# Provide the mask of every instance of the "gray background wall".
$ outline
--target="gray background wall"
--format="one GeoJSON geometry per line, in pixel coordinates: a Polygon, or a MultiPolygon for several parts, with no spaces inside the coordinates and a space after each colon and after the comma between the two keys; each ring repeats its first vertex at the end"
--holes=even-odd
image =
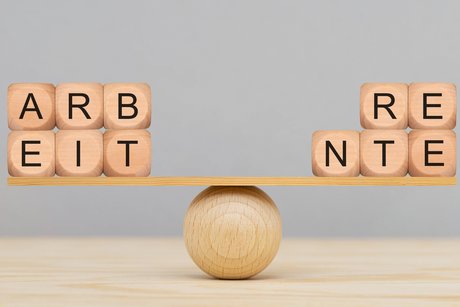
{"type": "MultiPolygon", "coordinates": [[[[359,87],[363,82],[374,81],[406,82],[419,81],[447,81],[460,84],[460,7],[456,1],[259,1],[0,1],[0,83],[2,115],[0,129],[1,176],[0,193],[0,235],[180,235],[182,221],[188,203],[202,188],[154,187],[7,187],[6,146],[7,135],[6,88],[12,82],[50,82],[95,81],[103,83],[137,81],[150,83],[153,94],[152,140],[154,145],[152,175],[311,176],[310,145],[312,131],[322,129],[359,129],[359,87]]],[[[283,216],[284,234],[289,236],[460,236],[460,187],[322,187],[264,188],[278,204],[283,216]]]]}

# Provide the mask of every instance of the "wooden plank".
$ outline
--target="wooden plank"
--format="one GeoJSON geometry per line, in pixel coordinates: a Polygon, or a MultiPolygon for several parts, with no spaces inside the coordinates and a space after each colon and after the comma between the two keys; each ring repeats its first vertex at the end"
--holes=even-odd
{"type": "Polygon", "coordinates": [[[180,238],[163,239],[157,238],[4,238],[0,239],[0,306],[34,307],[90,306],[94,307],[117,306],[262,306],[352,306],[460,306],[460,239],[415,240],[401,239],[331,240],[287,239],[282,242],[278,255],[269,267],[254,279],[237,281],[225,281],[209,278],[196,267],[189,257],[180,238]]]}
{"type": "Polygon", "coordinates": [[[8,177],[8,184],[12,186],[441,186],[456,185],[456,177],[351,177],[174,177],[169,177],[8,177]]]}

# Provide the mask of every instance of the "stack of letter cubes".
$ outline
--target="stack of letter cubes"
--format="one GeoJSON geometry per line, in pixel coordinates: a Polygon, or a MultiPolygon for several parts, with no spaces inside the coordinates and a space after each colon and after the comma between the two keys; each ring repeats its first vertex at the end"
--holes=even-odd
{"type": "Polygon", "coordinates": [[[456,133],[452,130],[456,125],[456,88],[454,84],[448,83],[413,83],[409,85],[402,83],[367,83],[361,86],[360,101],[360,113],[361,125],[365,130],[361,132],[344,130],[328,131],[317,131],[313,134],[312,147],[312,163],[313,173],[317,176],[376,176],[395,177],[404,176],[408,173],[412,176],[456,176],[456,133]],[[405,132],[408,127],[412,129],[409,133],[405,132]]]}
{"type": "Polygon", "coordinates": [[[151,116],[151,91],[149,85],[142,83],[115,83],[103,85],[98,83],[64,83],[57,86],[43,83],[19,83],[8,86],[8,123],[11,130],[8,139],[8,168],[10,176],[24,176],[28,177],[39,176],[99,176],[103,173],[107,176],[149,176],[151,167],[151,141],[150,134],[146,129],[150,126],[151,116]],[[102,128],[106,129],[103,134],[102,128]]]}

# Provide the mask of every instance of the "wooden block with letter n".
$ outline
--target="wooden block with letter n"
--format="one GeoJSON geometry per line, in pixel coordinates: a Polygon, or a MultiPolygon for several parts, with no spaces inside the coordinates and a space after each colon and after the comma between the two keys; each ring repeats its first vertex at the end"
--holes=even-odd
{"type": "Polygon", "coordinates": [[[397,177],[406,176],[408,169],[408,134],[403,130],[365,130],[360,133],[360,171],[362,175],[367,176],[397,177]]]}
{"type": "Polygon", "coordinates": [[[11,131],[8,137],[8,171],[11,176],[28,177],[41,177],[54,176],[55,172],[55,135],[53,131],[11,131]]]}
{"type": "Polygon", "coordinates": [[[100,176],[103,170],[103,134],[98,130],[59,130],[56,135],[56,174],[60,176],[83,176],[85,177],[100,176]]]}
{"type": "Polygon", "coordinates": [[[151,167],[151,144],[150,133],[146,130],[107,130],[104,135],[104,173],[108,176],[149,176],[151,167]]]}
{"type": "Polygon", "coordinates": [[[339,130],[323,130],[314,132],[312,139],[312,167],[314,175],[319,176],[358,176],[360,171],[359,158],[359,132],[355,131],[339,130]]]}
{"type": "Polygon", "coordinates": [[[149,127],[151,122],[151,90],[148,84],[144,83],[112,83],[104,85],[104,125],[106,129],[145,129],[149,127]]]}
{"type": "Polygon", "coordinates": [[[360,97],[360,116],[361,126],[366,129],[405,129],[408,125],[408,85],[403,83],[366,83],[361,86],[360,97]]]}
{"type": "Polygon", "coordinates": [[[411,176],[423,176],[428,177],[433,176],[446,177],[455,176],[456,172],[456,135],[454,131],[448,130],[412,130],[409,134],[409,172],[411,176]]]}
{"type": "Polygon", "coordinates": [[[454,129],[456,125],[456,86],[451,83],[412,83],[409,87],[409,126],[413,129],[454,129]]]}
{"type": "Polygon", "coordinates": [[[103,127],[104,121],[103,123],[104,108],[103,85],[99,83],[61,83],[56,88],[56,124],[59,129],[99,129],[103,127]]]}
{"type": "Polygon", "coordinates": [[[11,130],[52,130],[55,126],[55,88],[53,84],[45,83],[16,83],[10,85],[8,88],[8,125],[11,130]]]}

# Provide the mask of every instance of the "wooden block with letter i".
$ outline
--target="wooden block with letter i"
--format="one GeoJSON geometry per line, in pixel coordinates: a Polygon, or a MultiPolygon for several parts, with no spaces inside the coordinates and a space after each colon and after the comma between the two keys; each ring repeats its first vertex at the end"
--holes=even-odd
{"type": "Polygon", "coordinates": [[[56,174],[59,176],[83,176],[88,177],[101,175],[103,170],[103,134],[98,130],[59,130],[56,135],[56,174]]]}
{"type": "Polygon", "coordinates": [[[361,126],[365,129],[405,129],[408,125],[408,85],[403,83],[366,83],[361,86],[360,95],[360,116],[361,126]]]}
{"type": "Polygon", "coordinates": [[[409,172],[411,176],[438,177],[448,177],[455,176],[456,172],[456,135],[454,131],[450,130],[412,130],[409,134],[409,172]]]}
{"type": "Polygon", "coordinates": [[[360,133],[360,171],[362,175],[367,176],[394,177],[406,176],[408,169],[408,134],[403,130],[365,130],[360,133]]]}
{"type": "Polygon", "coordinates": [[[104,125],[106,129],[145,129],[149,127],[151,122],[151,90],[148,84],[144,83],[112,83],[104,85],[104,125]]]}
{"type": "Polygon", "coordinates": [[[56,88],[56,124],[59,129],[99,129],[103,127],[104,104],[103,89],[103,85],[99,83],[61,83],[56,88]]]}
{"type": "Polygon", "coordinates": [[[55,135],[53,131],[11,131],[8,137],[8,170],[10,175],[16,177],[41,177],[54,176],[55,172],[55,135]]]}
{"type": "Polygon", "coordinates": [[[55,88],[53,84],[43,83],[16,83],[10,85],[8,88],[8,125],[11,130],[52,130],[55,126],[55,88]]]}
{"type": "Polygon", "coordinates": [[[409,126],[413,129],[454,129],[456,125],[456,86],[451,83],[412,83],[409,87],[409,126]]]}
{"type": "Polygon", "coordinates": [[[151,167],[151,144],[150,133],[146,130],[107,130],[104,135],[104,173],[108,176],[149,176],[151,167]]]}
{"type": "Polygon", "coordinates": [[[359,158],[359,148],[360,144],[359,136],[359,132],[355,131],[339,130],[322,130],[313,133],[312,142],[312,167],[314,175],[319,176],[358,176],[360,171],[359,158]]]}

